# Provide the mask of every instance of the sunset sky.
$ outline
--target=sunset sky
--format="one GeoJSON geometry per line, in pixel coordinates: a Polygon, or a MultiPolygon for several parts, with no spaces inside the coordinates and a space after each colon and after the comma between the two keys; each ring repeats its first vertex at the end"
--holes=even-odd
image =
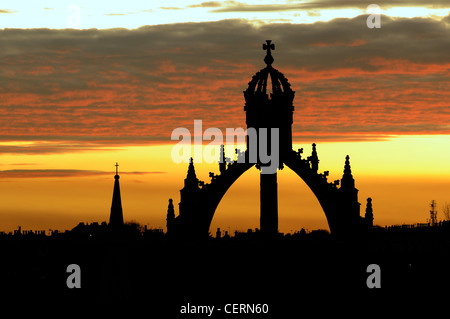
{"type": "MultiPolygon", "coordinates": [[[[0,231],[12,231],[20,225],[24,229],[70,229],[80,222],[108,221],[113,189],[114,163],[119,162],[119,168],[124,220],[164,229],[168,199],[178,203],[188,164],[175,164],[171,158],[171,132],[180,126],[193,130],[194,120],[203,120],[203,128],[216,127],[220,129],[245,127],[243,92],[254,74],[264,67],[262,44],[269,38],[275,43],[273,66],[285,75],[296,93],[293,131],[295,148],[304,147],[306,157],[315,141],[320,161],[319,171],[330,170],[329,181],[342,178],[345,156],[349,154],[363,215],[367,196],[372,198],[376,225],[427,222],[430,200],[438,201],[438,220],[443,218],[442,207],[450,198],[450,2],[442,0],[390,0],[377,3],[381,9],[381,28],[369,29],[366,24],[368,3],[354,0],[282,1],[132,1],[119,2],[83,1],[14,1],[0,2],[0,231]]],[[[313,194],[297,176],[286,168],[278,173],[280,232],[290,232],[301,229],[328,229],[325,216],[313,194]]],[[[259,227],[259,171],[253,168],[231,187],[216,212],[211,229],[236,230],[259,227]]],[[[198,179],[209,182],[208,171],[218,172],[218,164],[196,163],[198,179]]]]}

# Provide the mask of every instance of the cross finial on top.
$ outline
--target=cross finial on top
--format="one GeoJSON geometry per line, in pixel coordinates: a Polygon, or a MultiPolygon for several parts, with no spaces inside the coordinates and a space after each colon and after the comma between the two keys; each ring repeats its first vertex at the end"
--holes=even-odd
{"type": "Polygon", "coordinates": [[[118,167],[119,165],[117,161],[115,165],[116,169],[116,175],[118,175],[118,167]]]}
{"type": "Polygon", "coordinates": [[[266,44],[263,44],[263,50],[266,50],[267,52],[265,59],[264,57],[264,61],[269,67],[274,61],[274,59],[271,54],[271,50],[275,50],[275,47],[271,40],[266,40],[266,44]]]}

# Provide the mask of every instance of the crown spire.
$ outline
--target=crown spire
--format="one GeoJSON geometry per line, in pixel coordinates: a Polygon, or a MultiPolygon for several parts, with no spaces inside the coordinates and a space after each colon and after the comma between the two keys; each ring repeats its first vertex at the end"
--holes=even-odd
{"type": "Polygon", "coordinates": [[[271,40],[266,40],[266,44],[263,44],[263,50],[265,50],[267,51],[264,61],[267,65],[267,66],[271,66],[271,65],[274,61],[274,59],[272,55],[271,54],[271,50],[275,50],[275,47],[271,40]]]}

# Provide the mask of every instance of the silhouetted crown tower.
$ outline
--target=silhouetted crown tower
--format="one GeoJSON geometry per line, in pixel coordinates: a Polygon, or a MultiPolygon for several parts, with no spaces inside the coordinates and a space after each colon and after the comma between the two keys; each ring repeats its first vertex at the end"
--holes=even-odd
{"type": "MultiPolygon", "coordinates": [[[[259,145],[259,128],[268,128],[269,139],[267,137],[268,147],[270,151],[270,128],[279,128],[280,169],[284,158],[292,149],[292,132],[293,114],[294,108],[293,103],[295,92],[292,90],[288,81],[281,72],[272,67],[273,59],[271,52],[275,47],[270,40],[266,40],[267,44],[263,44],[263,49],[267,51],[265,59],[266,67],[255,74],[252,79],[248,84],[248,88],[244,91],[246,119],[247,128],[251,127],[256,129],[258,133],[258,147],[259,145]]],[[[249,142],[247,139],[247,149],[249,146],[249,142]]]]}
{"type": "Polygon", "coordinates": [[[123,226],[124,222],[123,221],[123,214],[121,202],[121,198],[119,180],[120,176],[118,174],[118,163],[116,163],[116,173],[114,177],[115,180],[114,185],[113,195],[110,215],[109,226],[112,228],[117,229],[123,226]]]}
{"type": "MultiPolygon", "coordinates": [[[[264,166],[259,157],[261,153],[259,149],[264,139],[267,144],[268,155],[277,150],[272,150],[272,128],[278,129],[279,137],[276,141],[279,146],[279,168],[283,168],[283,160],[292,150],[292,134],[293,112],[294,110],[293,101],[295,93],[290,87],[289,83],[282,73],[272,67],[274,60],[270,50],[275,50],[275,47],[271,40],[266,40],[266,44],[263,44],[263,50],[267,50],[264,60],[266,67],[255,74],[249,83],[246,91],[244,91],[246,119],[247,128],[254,128],[257,133],[257,142],[250,146],[249,135],[247,138],[247,149],[257,146],[258,162],[258,167],[264,166]],[[267,135],[263,135],[261,129],[266,129],[267,135]]],[[[276,171],[272,174],[260,174],[260,226],[262,234],[273,234],[278,232],[278,211],[277,174],[276,171]]]]}
{"type": "Polygon", "coordinates": [[[266,66],[253,76],[244,92],[247,130],[247,149],[244,153],[236,149],[237,159],[226,158],[224,147],[220,148],[219,169],[220,175],[209,172],[210,182],[199,181],[196,175],[192,158],[190,161],[184,186],[180,191],[179,216],[174,217],[173,205],[170,200],[167,212],[167,231],[180,238],[186,236],[195,237],[208,236],[210,225],[216,209],[226,192],[239,177],[254,165],[261,170],[260,179],[260,234],[272,236],[278,232],[278,197],[277,174],[278,169],[283,169],[284,165],[295,172],[309,187],[319,202],[325,214],[332,234],[340,238],[350,238],[370,229],[373,224],[373,214],[370,200],[368,200],[365,218],[360,217],[360,204],[358,200],[358,191],[355,187],[355,181],[352,175],[349,156],[345,158],[344,172],[341,180],[328,181],[329,171],[319,172],[319,158],[315,143],[313,143],[311,155],[306,158],[302,158],[303,148],[293,151],[292,146],[293,102],[295,94],[288,81],[281,72],[272,67],[274,60],[271,52],[276,49],[270,39],[262,46],[266,53],[264,60],[266,66]]]}

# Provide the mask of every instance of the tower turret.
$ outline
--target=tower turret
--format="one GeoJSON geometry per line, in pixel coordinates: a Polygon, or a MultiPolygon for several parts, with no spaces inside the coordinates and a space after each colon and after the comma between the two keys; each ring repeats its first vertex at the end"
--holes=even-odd
{"type": "Polygon", "coordinates": [[[367,197],[367,202],[366,206],[365,215],[366,224],[370,227],[373,227],[373,221],[374,217],[373,216],[372,199],[369,197],[368,199],[367,197]]]}
{"type": "Polygon", "coordinates": [[[358,190],[355,186],[355,181],[352,175],[350,164],[350,159],[348,155],[347,155],[345,160],[344,171],[341,181],[341,185],[340,189],[341,195],[341,199],[343,202],[343,206],[344,211],[348,211],[350,216],[360,216],[360,204],[358,201],[358,190]]]}
{"type": "Polygon", "coordinates": [[[184,181],[184,187],[187,188],[198,188],[198,180],[196,176],[195,169],[193,163],[193,158],[191,157],[189,162],[188,173],[187,171],[187,176],[184,181]]]}
{"type": "Polygon", "coordinates": [[[311,166],[311,168],[316,174],[318,170],[318,165],[319,161],[316,148],[316,144],[314,142],[312,145],[312,152],[310,157],[308,157],[308,161],[309,159],[311,166]]]}
{"type": "Polygon", "coordinates": [[[171,199],[170,197],[167,212],[167,217],[166,222],[167,232],[169,233],[172,227],[173,223],[173,222],[175,219],[175,215],[173,203],[172,197],[171,199]]]}
{"type": "Polygon", "coordinates": [[[224,146],[223,143],[220,147],[220,153],[219,170],[222,175],[226,170],[226,159],[224,146]]]}
{"type": "Polygon", "coordinates": [[[354,189],[355,187],[355,183],[354,179],[352,175],[349,158],[349,155],[347,155],[346,158],[345,163],[343,176],[341,180],[341,189],[354,189]]]}
{"type": "Polygon", "coordinates": [[[184,187],[180,191],[179,215],[179,216],[183,217],[187,213],[193,213],[193,212],[198,204],[197,199],[200,190],[199,185],[199,181],[196,174],[193,162],[193,158],[191,156],[190,160],[187,175],[184,181],[184,187]]]}

